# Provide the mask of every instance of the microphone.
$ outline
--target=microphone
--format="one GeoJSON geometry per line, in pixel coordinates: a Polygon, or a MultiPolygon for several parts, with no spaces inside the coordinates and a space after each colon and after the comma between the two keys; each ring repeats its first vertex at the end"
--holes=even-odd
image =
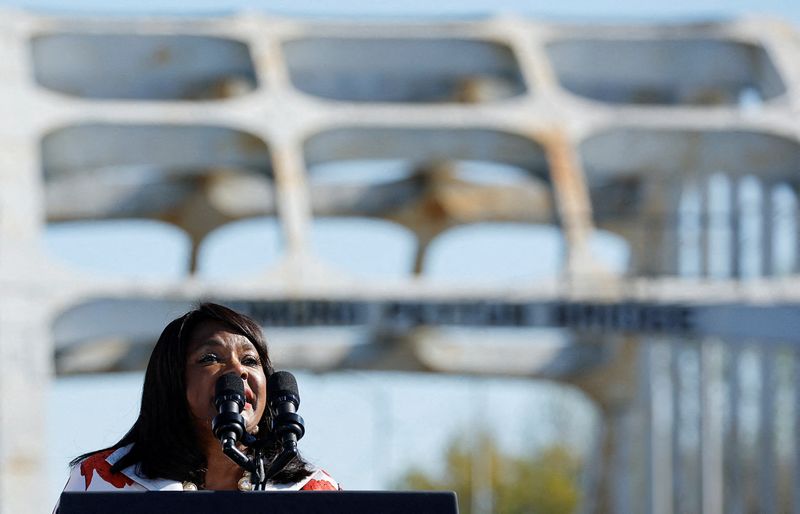
{"type": "Polygon", "coordinates": [[[245,430],[245,422],[241,414],[245,404],[245,392],[242,378],[234,373],[228,373],[219,377],[215,385],[215,397],[214,401],[219,413],[212,419],[212,431],[215,437],[219,439],[224,447],[232,447],[243,437],[245,430]]]}
{"type": "Polygon", "coordinates": [[[270,376],[267,383],[267,396],[269,408],[272,414],[272,429],[279,437],[286,452],[297,453],[297,441],[303,437],[305,431],[303,418],[296,413],[299,406],[300,401],[296,379],[291,373],[284,371],[277,371],[270,376]]]}

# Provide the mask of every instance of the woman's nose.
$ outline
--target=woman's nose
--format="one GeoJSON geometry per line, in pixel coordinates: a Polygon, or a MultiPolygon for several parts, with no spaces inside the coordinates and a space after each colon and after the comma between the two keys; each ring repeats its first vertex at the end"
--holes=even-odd
{"type": "Polygon", "coordinates": [[[240,361],[236,360],[233,364],[234,369],[233,372],[240,376],[243,380],[247,380],[249,374],[246,366],[243,365],[240,361]]]}

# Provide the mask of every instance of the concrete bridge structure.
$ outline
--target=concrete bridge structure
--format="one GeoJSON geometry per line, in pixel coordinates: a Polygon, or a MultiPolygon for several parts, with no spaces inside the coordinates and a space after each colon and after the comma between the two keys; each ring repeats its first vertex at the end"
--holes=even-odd
{"type": "MultiPolygon", "coordinates": [[[[778,20],[756,18],[693,24],[647,25],[571,24],[507,17],[467,21],[299,20],[252,13],[217,18],[103,18],[44,16],[5,9],[0,17],[0,360],[0,513],[42,512],[43,426],[18,421],[30,405],[41,405],[53,374],[140,368],[164,324],[199,299],[224,300],[264,323],[282,366],[321,371],[354,368],[550,378],[577,387],[596,403],[603,421],[594,466],[587,474],[585,512],[800,512],[800,429],[797,346],[800,342],[800,201],[800,33],[778,20]],[[41,239],[47,224],[148,218],[180,228],[192,244],[184,277],[174,280],[107,278],[70,269],[47,252],[41,239]],[[226,280],[204,274],[204,242],[227,226],[264,218],[264,267],[226,280]],[[355,242],[337,262],[320,250],[319,235],[352,218],[372,220],[376,232],[397,243],[355,242]],[[396,265],[383,279],[365,279],[346,264],[376,255],[396,265]],[[759,391],[755,442],[749,441],[740,406],[751,389],[759,391]],[[455,236],[496,226],[500,239],[476,233],[469,251],[453,242],[455,236]],[[487,267],[486,253],[506,258],[501,278],[487,267]],[[602,239],[625,249],[626,259],[607,258],[602,239]],[[552,244],[541,247],[530,231],[550,231],[552,244]],[[542,261],[558,263],[553,273],[541,277],[542,261]]],[[[229,253],[263,250],[236,246],[229,253]]]]}

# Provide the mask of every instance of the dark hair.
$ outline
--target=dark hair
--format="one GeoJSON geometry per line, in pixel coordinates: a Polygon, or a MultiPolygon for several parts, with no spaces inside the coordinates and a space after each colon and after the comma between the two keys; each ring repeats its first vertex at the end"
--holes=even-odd
{"type": "MultiPolygon", "coordinates": [[[[147,477],[203,483],[207,465],[205,456],[199,447],[186,397],[185,374],[187,349],[193,332],[198,325],[210,321],[219,322],[232,332],[246,337],[256,347],[266,378],[274,372],[268,353],[266,341],[258,324],[250,318],[221,305],[203,302],[195,309],[169,323],[162,332],[152,352],[145,374],[140,413],[133,426],[121,440],[106,450],[133,444],[131,450],[111,467],[114,473],[137,463],[137,472],[147,477]]],[[[309,475],[310,471],[305,462],[298,455],[283,470],[270,480],[275,483],[293,483],[309,475]]],[[[271,459],[281,451],[281,443],[269,429],[270,409],[266,409],[259,423],[258,437],[267,441],[267,454],[271,459]]],[[[73,466],[96,451],[75,458],[71,463],[73,466]]]]}

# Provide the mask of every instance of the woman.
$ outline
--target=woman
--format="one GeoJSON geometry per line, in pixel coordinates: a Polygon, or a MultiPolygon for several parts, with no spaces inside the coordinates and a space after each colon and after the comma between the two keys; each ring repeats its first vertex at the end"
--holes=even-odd
{"type": "MultiPolygon", "coordinates": [[[[215,383],[222,374],[235,373],[244,380],[246,403],[243,412],[247,432],[267,442],[269,459],[281,451],[281,442],[268,430],[270,413],[267,407],[266,383],[273,370],[262,331],[253,320],[221,305],[205,303],[167,325],[154,348],[145,374],[140,414],[133,426],[119,442],[109,448],[83,455],[72,461],[71,474],[64,491],[160,490],[165,491],[206,489],[211,490],[252,490],[249,475],[222,453],[220,442],[212,434],[211,421],[217,413],[214,403],[215,383]]],[[[267,490],[338,490],[340,485],[325,472],[296,457],[267,484],[267,490]]]]}

